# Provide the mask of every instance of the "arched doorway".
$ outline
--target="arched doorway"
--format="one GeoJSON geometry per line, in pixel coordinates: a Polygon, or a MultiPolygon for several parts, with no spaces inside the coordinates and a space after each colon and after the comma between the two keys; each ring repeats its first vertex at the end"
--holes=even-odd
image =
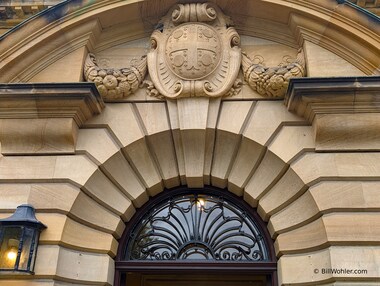
{"type": "Polygon", "coordinates": [[[140,286],[182,285],[209,286],[260,286],[277,285],[277,264],[272,241],[264,223],[253,208],[246,204],[243,200],[227,191],[208,186],[200,189],[191,189],[183,187],[167,190],[153,198],[141,208],[137,212],[133,218],[128,224],[121,239],[115,264],[115,285],[140,286]]]}

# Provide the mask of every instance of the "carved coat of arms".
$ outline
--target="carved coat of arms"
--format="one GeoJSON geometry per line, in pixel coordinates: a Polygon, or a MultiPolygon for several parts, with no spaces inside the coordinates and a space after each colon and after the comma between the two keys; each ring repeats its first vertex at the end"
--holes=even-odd
{"type": "Polygon", "coordinates": [[[218,8],[210,3],[194,3],[190,4],[180,4],[170,11],[161,21],[151,37],[151,49],[147,56],[148,69],[152,82],[150,89],[153,94],[158,93],[168,98],[199,96],[218,97],[229,93],[239,83],[235,83],[238,75],[241,61],[240,39],[235,29],[231,27],[229,19],[218,8]]]}
{"type": "Polygon", "coordinates": [[[263,60],[250,59],[246,54],[241,52],[239,35],[233,27],[230,19],[213,3],[191,3],[187,4],[179,4],[170,10],[166,16],[161,19],[151,36],[151,48],[147,55],[138,60],[134,60],[129,67],[120,69],[99,67],[94,54],[88,54],[84,68],[84,76],[87,81],[94,82],[103,98],[109,100],[124,98],[132,94],[144,85],[151,96],[169,98],[193,97],[197,96],[212,97],[230,96],[239,93],[243,82],[238,76],[240,67],[242,67],[244,78],[248,85],[259,94],[269,97],[283,97],[287,89],[291,77],[305,77],[306,71],[303,51],[301,48],[295,60],[288,58],[276,67],[266,67],[263,60]],[[150,79],[144,80],[148,70],[150,79]]]}

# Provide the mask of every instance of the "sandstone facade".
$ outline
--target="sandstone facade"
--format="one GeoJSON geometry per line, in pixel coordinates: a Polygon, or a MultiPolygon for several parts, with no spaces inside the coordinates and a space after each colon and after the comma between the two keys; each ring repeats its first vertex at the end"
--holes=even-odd
{"type": "MultiPolygon", "coordinates": [[[[0,39],[0,218],[7,217],[21,204],[28,203],[36,207],[36,217],[48,227],[41,234],[34,276],[0,274],[0,284],[15,286],[28,285],[113,285],[118,242],[134,213],[150,199],[164,190],[184,185],[190,188],[201,188],[208,185],[227,190],[241,197],[253,207],[267,224],[278,259],[278,285],[378,285],[380,274],[380,162],[379,127],[380,65],[380,22],[349,5],[327,0],[211,1],[232,23],[240,42],[232,37],[230,58],[226,55],[228,91],[210,97],[211,89],[199,96],[198,81],[206,77],[209,82],[217,67],[199,75],[184,74],[173,69],[171,73],[189,85],[188,91],[172,98],[159,90],[149,68],[145,79],[151,80],[162,96],[153,96],[148,84],[118,97],[102,96],[94,83],[85,82],[85,63],[89,53],[95,54],[97,67],[106,71],[130,68],[136,61],[152,52],[151,34],[161,28],[155,25],[178,3],[172,0],[150,1],[68,1],[42,13],[0,39]],[[267,68],[294,64],[302,48],[304,70],[301,78],[286,80],[285,95],[273,97],[253,89],[234,53],[238,49],[251,59],[252,63],[264,63],[267,68]],[[324,273],[320,269],[366,269],[358,274],[324,273]],[[239,69],[229,73],[237,64],[239,69]],[[238,90],[236,80],[242,81],[238,90]]],[[[213,64],[206,54],[203,58],[205,67],[213,64]]],[[[164,43],[177,35],[174,28],[164,43]]],[[[188,22],[197,23],[204,18],[198,16],[188,22]]],[[[181,58],[173,58],[173,64],[181,64],[181,58]]],[[[203,28],[206,38],[212,28],[203,28]]]]}

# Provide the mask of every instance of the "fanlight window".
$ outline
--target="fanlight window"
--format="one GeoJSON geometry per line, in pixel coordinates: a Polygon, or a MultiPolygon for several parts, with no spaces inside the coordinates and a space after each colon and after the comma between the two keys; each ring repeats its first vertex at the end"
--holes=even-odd
{"type": "Polygon", "coordinates": [[[249,215],[243,211],[235,204],[221,196],[201,194],[196,193],[176,196],[157,204],[141,218],[138,224],[133,229],[128,242],[125,254],[125,260],[185,260],[238,261],[257,262],[269,260],[269,255],[265,240],[259,228],[249,215]]]}

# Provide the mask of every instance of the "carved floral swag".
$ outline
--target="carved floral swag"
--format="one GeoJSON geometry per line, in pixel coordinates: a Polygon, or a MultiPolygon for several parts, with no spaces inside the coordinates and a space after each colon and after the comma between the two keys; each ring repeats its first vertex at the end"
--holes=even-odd
{"type": "Polygon", "coordinates": [[[193,3],[191,4],[178,4],[160,21],[151,37],[151,49],[147,55],[138,60],[133,60],[130,67],[118,69],[112,68],[100,68],[97,63],[95,55],[90,53],[87,56],[84,67],[84,76],[86,81],[94,82],[101,96],[106,100],[111,100],[125,98],[134,93],[140,88],[146,88],[147,93],[151,96],[162,98],[173,98],[200,96],[212,97],[231,96],[238,94],[242,86],[242,81],[238,77],[239,70],[242,69],[245,81],[251,88],[262,96],[271,97],[284,97],[291,77],[305,77],[305,62],[303,50],[299,49],[296,59],[285,57],[282,63],[275,67],[266,67],[262,57],[256,56],[252,59],[240,49],[240,38],[233,26],[229,17],[225,16],[217,6],[211,3],[193,3]],[[146,79],[147,71],[149,71],[150,79],[146,79]]]}

